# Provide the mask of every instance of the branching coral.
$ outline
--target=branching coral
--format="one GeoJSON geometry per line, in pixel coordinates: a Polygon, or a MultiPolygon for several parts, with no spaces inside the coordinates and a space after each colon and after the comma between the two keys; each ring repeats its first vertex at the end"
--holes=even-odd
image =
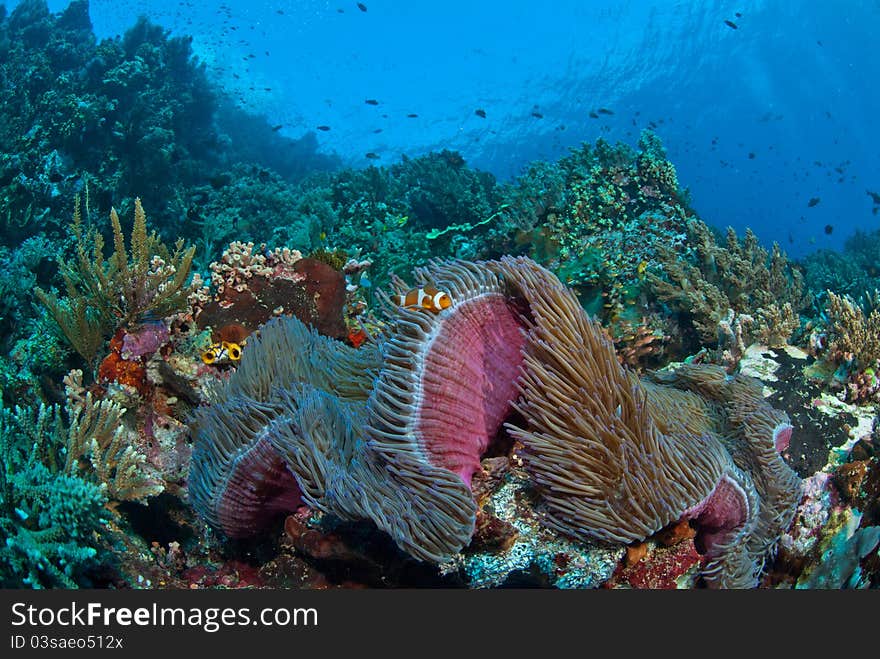
{"type": "Polygon", "coordinates": [[[158,478],[146,465],[146,456],[139,452],[129,441],[129,432],[121,420],[125,410],[118,404],[109,400],[95,400],[89,391],[82,398],[69,396],[67,407],[69,426],[66,435],[66,459],[64,471],[104,485],[109,499],[144,502],[148,497],[161,493],[164,489],[158,478]]]}
{"type": "Polygon", "coordinates": [[[37,409],[17,407],[7,421],[29,446],[34,446],[40,461],[53,471],[78,477],[98,485],[110,499],[142,502],[148,497],[160,493],[163,488],[145,463],[145,457],[130,442],[130,433],[123,421],[124,408],[110,400],[96,400],[90,392],[85,392],[81,386],[81,372],[74,371],[66,378],[67,402],[62,412],[61,406],[41,404],[37,409]]]}
{"type": "Polygon", "coordinates": [[[85,581],[85,573],[98,563],[96,537],[110,518],[110,513],[104,506],[107,500],[104,487],[62,471],[66,432],[60,410],[54,406],[43,406],[35,412],[22,408],[0,409],[0,584],[6,587],[25,585],[33,588],[56,587],[74,588],[85,581]]]}
{"type": "Polygon", "coordinates": [[[76,241],[74,261],[61,261],[61,270],[68,296],[61,300],[56,294],[36,288],[37,297],[48,309],[71,344],[86,361],[93,363],[105,338],[117,328],[127,326],[139,320],[146,314],[166,315],[184,306],[189,292],[186,285],[195,251],[193,247],[186,248],[180,239],[171,253],[154,232],[148,234],[145,214],[139,199],[135,200],[134,222],[130,240],[130,255],[127,250],[118,214],[112,209],[110,215],[113,232],[114,253],[106,260],[103,237],[93,228],[87,230],[83,225],[79,202],[77,197],[71,229],[76,241]]]}
{"type": "Polygon", "coordinates": [[[828,307],[829,341],[828,345],[831,352],[836,354],[838,361],[855,361],[856,368],[863,369],[874,365],[880,358],[880,307],[872,308],[868,314],[849,296],[839,296],[828,290],[828,307]]]}
{"type": "Polygon", "coordinates": [[[696,219],[690,219],[688,227],[693,247],[685,257],[670,249],[660,247],[658,258],[662,267],[661,275],[648,272],[648,281],[657,296],[676,310],[688,315],[703,344],[714,344],[718,338],[719,324],[730,309],[737,315],[746,314],[763,319],[757,330],[758,334],[778,344],[784,342],[795,325],[796,313],[805,307],[808,301],[804,292],[802,276],[775,244],[771,254],[761,247],[755,234],[748,230],[741,242],[731,228],[727,231],[726,246],[719,245],[708,226],[696,219]]]}

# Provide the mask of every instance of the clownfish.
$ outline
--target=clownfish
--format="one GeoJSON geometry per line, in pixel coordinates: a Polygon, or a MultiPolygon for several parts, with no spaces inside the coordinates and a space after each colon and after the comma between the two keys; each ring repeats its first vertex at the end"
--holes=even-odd
{"type": "Polygon", "coordinates": [[[452,301],[447,293],[440,291],[431,285],[416,289],[412,289],[403,295],[396,295],[393,299],[400,306],[409,309],[422,309],[436,314],[452,305],[452,301]]]}
{"type": "Polygon", "coordinates": [[[241,357],[242,348],[239,344],[225,341],[212,344],[209,348],[202,352],[201,358],[204,363],[210,365],[218,365],[238,362],[241,357]]]}

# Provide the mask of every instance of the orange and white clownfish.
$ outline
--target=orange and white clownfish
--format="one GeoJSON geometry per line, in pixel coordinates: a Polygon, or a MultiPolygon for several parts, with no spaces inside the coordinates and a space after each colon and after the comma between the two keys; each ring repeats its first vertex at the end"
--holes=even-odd
{"type": "Polygon", "coordinates": [[[212,365],[218,365],[232,363],[236,363],[240,360],[242,349],[239,344],[225,341],[212,344],[209,348],[202,352],[202,360],[205,364],[212,365]]]}
{"type": "Polygon", "coordinates": [[[400,306],[409,309],[422,309],[436,314],[451,306],[452,302],[448,294],[432,286],[426,286],[421,288],[413,289],[402,295],[396,295],[393,299],[400,306]]]}

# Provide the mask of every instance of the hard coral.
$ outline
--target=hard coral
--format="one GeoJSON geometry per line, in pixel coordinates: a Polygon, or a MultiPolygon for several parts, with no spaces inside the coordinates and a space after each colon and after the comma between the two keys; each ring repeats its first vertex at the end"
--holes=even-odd
{"type": "Polygon", "coordinates": [[[771,254],[760,246],[757,238],[749,229],[741,242],[732,229],[728,229],[725,246],[718,244],[710,228],[694,217],[688,223],[689,243],[693,245],[683,258],[679,251],[664,247],[659,248],[658,259],[663,268],[662,276],[648,271],[648,281],[655,294],[663,301],[689,318],[703,344],[717,343],[720,324],[730,309],[737,316],[761,317],[764,321],[757,331],[774,344],[783,344],[798,323],[797,314],[809,302],[803,291],[803,277],[775,244],[771,254]]]}
{"type": "Polygon", "coordinates": [[[321,261],[302,257],[298,251],[285,248],[269,250],[267,246],[232,242],[220,262],[211,263],[213,294],[209,286],[203,286],[190,297],[195,310],[195,320],[199,326],[217,328],[234,324],[243,326],[249,333],[277,315],[293,315],[317,328],[322,333],[335,338],[344,338],[348,333],[342,316],[345,302],[345,279],[342,273],[321,261]]]}

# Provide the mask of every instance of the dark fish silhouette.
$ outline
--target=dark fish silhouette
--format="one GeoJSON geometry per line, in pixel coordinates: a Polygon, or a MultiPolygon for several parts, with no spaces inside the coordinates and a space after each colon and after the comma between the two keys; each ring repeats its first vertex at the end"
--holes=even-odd
{"type": "Polygon", "coordinates": [[[417,118],[418,116],[418,114],[414,113],[406,114],[407,118],[417,118]]]}
{"type": "Polygon", "coordinates": [[[824,233],[827,235],[831,235],[834,229],[833,225],[829,224],[826,224],[824,228],[824,233]]]}
{"type": "Polygon", "coordinates": [[[751,152],[748,153],[748,158],[750,159],[754,159],[755,157],[755,153],[751,152]]]}
{"type": "Polygon", "coordinates": [[[866,190],[866,192],[872,199],[874,204],[880,204],[880,193],[869,190],[866,190]]]}
{"type": "Polygon", "coordinates": [[[358,8],[363,12],[367,12],[368,9],[367,8],[363,3],[358,2],[357,5],[358,8]]]}
{"type": "Polygon", "coordinates": [[[743,15],[739,12],[735,12],[735,17],[737,18],[741,18],[742,16],[743,15]]]}
{"type": "Polygon", "coordinates": [[[589,117],[592,118],[598,118],[599,115],[594,111],[590,111],[589,113],[589,117]]]}
{"type": "Polygon", "coordinates": [[[820,203],[821,199],[818,197],[812,197],[808,202],[808,207],[813,207],[820,203]]]}
{"type": "Polygon", "coordinates": [[[320,125],[316,127],[319,130],[324,131],[328,131],[331,129],[330,126],[326,125],[320,125]]]}
{"type": "Polygon", "coordinates": [[[606,108],[599,108],[597,112],[598,112],[598,114],[608,115],[612,115],[615,113],[614,112],[606,108]]]}
{"type": "Polygon", "coordinates": [[[366,99],[365,102],[366,104],[376,106],[379,104],[378,100],[374,99],[366,99]]]}
{"type": "Polygon", "coordinates": [[[373,152],[368,152],[364,155],[367,159],[376,160],[380,158],[381,157],[377,154],[373,152]]]}
{"type": "Polygon", "coordinates": [[[534,111],[530,114],[534,117],[539,119],[543,118],[543,115],[540,113],[536,111],[534,111]]]}
{"type": "Polygon", "coordinates": [[[280,130],[283,126],[283,124],[280,124],[272,126],[271,130],[274,132],[276,132],[280,130]]]}
{"type": "Polygon", "coordinates": [[[738,25],[733,22],[729,20],[725,20],[724,23],[729,27],[734,30],[738,29],[738,25]]]}
{"type": "Polygon", "coordinates": [[[476,115],[482,118],[486,118],[486,114],[485,110],[481,109],[478,109],[474,111],[476,115]]]}
{"type": "Polygon", "coordinates": [[[372,131],[375,134],[381,133],[383,130],[382,128],[378,128],[372,131]]]}

